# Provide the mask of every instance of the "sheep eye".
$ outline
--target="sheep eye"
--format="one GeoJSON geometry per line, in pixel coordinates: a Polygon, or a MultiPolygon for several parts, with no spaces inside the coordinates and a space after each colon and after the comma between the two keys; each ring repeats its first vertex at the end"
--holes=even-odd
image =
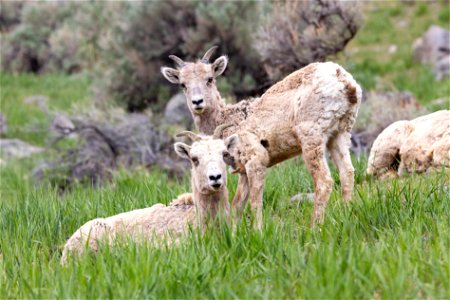
{"type": "Polygon", "coordinates": [[[230,157],[230,153],[226,151],[224,152],[223,153],[223,158],[225,159],[230,157]]]}
{"type": "Polygon", "coordinates": [[[198,166],[199,162],[198,158],[197,157],[192,157],[191,159],[193,164],[195,165],[193,166],[198,166]]]}
{"type": "Polygon", "coordinates": [[[213,80],[213,78],[211,77],[207,79],[207,85],[210,86],[212,84],[213,80]]]}
{"type": "Polygon", "coordinates": [[[181,83],[180,86],[184,89],[186,89],[186,85],[183,83],[181,83]]]}

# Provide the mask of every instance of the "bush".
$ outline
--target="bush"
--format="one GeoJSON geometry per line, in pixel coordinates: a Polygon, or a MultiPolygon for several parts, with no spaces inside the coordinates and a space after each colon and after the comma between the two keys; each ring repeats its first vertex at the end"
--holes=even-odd
{"type": "Polygon", "coordinates": [[[8,31],[13,27],[20,23],[21,11],[24,5],[24,2],[20,1],[3,1],[0,6],[0,30],[2,33],[8,31]]]}
{"type": "Polygon", "coordinates": [[[259,95],[282,76],[314,61],[323,60],[328,56],[342,50],[356,33],[360,25],[360,10],[353,5],[336,1],[327,2],[317,1],[304,2],[263,3],[259,2],[180,2],[176,1],[131,3],[121,23],[126,25],[117,27],[112,39],[115,47],[110,47],[106,54],[111,77],[106,84],[107,92],[131,111],[140,110],[151,104],[157,112],[177,89],[165,81],[159,72],[160,66],[172,64],[167,55],[174,54],[186,60],[193,60],[199,57],[212,45],[219,45],[219,52],[231,56],[228,71],[219,81],[219,89],[238,99],[259,95]]]}
{"type": "Polygon", "coordinates": [[[230,76],[226,76],[220,84],[224,87],[232,87],[228,90],[239,98],[254,94],[258,86],[256,82],[264,81],[265,75],[259,63],[258,55],[251,45],[251,34],[257,23],[258,9],[258,4],[253,2],[200,2],[167,1],[163,2],[140,2],[131,4],[123,11],[121,25],[116,24],[111,40],[113,47],[108,47],[102,59],[102,66],[107,66],[110,76],[105,83],[106,89],[111,96],[126,106],[129,111],[142,110],[150,104],[155,110],[160,111],[165,103],[176,90],[176,87],[169,85],[160,73],[160,66],[174,63],[167,56],[174,54],[189,60],[197,59],[213,44],[220,45],[222,53],[226,53],[234,58],[230,61],[230,76]]]}
{"type": "Polygon", "coordinates": [[[98,76],[97,84],[105,87],[106,92],[130,111],[142,110],[150,104],[157,104],[159,99],[165,99],[169,97],[168,85],[164,83],[159,71],[162,61],[167,61],[168,55],[180,52],[179,47],[182,43],[182,37],[193,23],[195,16],[192,2],[178,2],[168,1],[166,2],[134,2],[122,7],[122,13],[119,20],[114,24],[111,33],[111,38],[100,58],[99,74],[107,74],[107,76],[98,76]]]}
{"type": "Polygon", "coordinates": [[[4,69],[9,71],[42,73],[50,68],[52,58],[49,40],[51,36],[73,12],[73,4],[65,2],[48,2],[44,3],[38,2],[30,2],[25,5],[21,11],[21,23],[15,27],[12,31],[6,34],[2,49],[2,64],[4,69]]]}
{"type": "MultiPolygon", "coordinates": [[[[76,72],[84,68],[95,69],[97,99],[114,99],[129,111],[140,111],[151,105],[155,111],[162,111],[163,106],[178,89],[167,83],[160,73],[160,67],[174,63],[167,56],[174,54],[187,60],[197,60],[211,45],[220,45],[219,53],[230,55],[229,70],[218,82],[221,92],[239,99],[259,95],[282,76],[313,61],[320,60],[343,49],[359,28],[359,11],[348,4],[335,1],[327,2],[316,0],[305,2],[284,2],[184,1],[169,0],[164,1],[110,2],[26,2],[21,10],[21,22],[8,33],[2,46],[2,64],[4,69],[11,71],[43,73],[49,71],[76,72]]],[[[17,17],[1,17],[10,21],[4,23],[15,24],[17,17]]]]}

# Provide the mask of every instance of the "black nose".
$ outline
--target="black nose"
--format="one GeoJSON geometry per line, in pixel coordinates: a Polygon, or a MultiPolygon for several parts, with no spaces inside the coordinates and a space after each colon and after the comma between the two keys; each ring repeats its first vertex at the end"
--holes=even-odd
{"type": "Polygon", "coordinates": [[[191,102],[195,105],[201,105],[199,104],[203,103],[203,99],[198,99],[200,100],[194,100],[191,102]]]}
{"type": "Polygon", "coordinates": [[[221,174],[216,175],[218,176],[211,176],[213,175],[209,176],[209,178],[210,180],[215,181],[219,180],[221,178],[221,174]]]}

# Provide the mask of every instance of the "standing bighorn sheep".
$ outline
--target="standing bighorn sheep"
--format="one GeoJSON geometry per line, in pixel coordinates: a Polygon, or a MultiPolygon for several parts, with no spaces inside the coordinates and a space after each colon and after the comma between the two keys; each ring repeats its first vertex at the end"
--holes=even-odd
{"type": "Polygon", "coordinates": [[[351,162],[349,149],[350,143],[350,133],[355,120],[363,91],[350,74],[337,64],[329,62],[325,63],[313,63],[293,73],[274,85],[257,100],[230,105],[226,105],[215,86],[215,78],[225,70],[227,59],[224,55],[211,64],[207,63],[214,49],[212,47],[202,59],[194,63],[186,62],[175,56],[170,56],[178,64],[179,70],[163,67],[161,71],[170,82],[180,84],[184,90],[189,106],[197,126],[201,132],[210,132],[222,122],[235,124],[234,130],[235,134],[231,135],[232,130],[227,131],[225,144],[232,155],[226,158],[233,171],[239,173],[239,183],[233,203],[237,219],[241,219],[241,215],[249,196],[252,209],[256,212],[256,228],[262,228],[262,199],[266,169],[278,163],[303,153],[305,163],[314,180],[315,192],[315,204],[313,224],[322,222],[326,205],[329,199],[333,183],[325,157],[325,149],[329,150],[332,159],[339,171],[343,198],[346,202],[351,199],[354,182],[354,170],[351,162]]]}
{"type": "Polygon", "coordinates": [[[106,218],[97,218],[86,223],[82,226],[69,238],[64,247],[61,262],[65,264],[70,253],[82,254],[86,246],[91,250],[97,251],[101,240],[111,244],[117,237],[128,238],[135,240],[148,240],[157,243],[167,237],[173,237],[168,242],[178,241],[181,236],[185,234],[189,226],[202,228],[205,223],[216,217],[219,213],[227,217],[229,212],[228,192],[227,187],[226,165],[223,159],[223,154],[226,150],[224,142],[220,138],[221,132],[225,126],[219,126],[216,130],[214,136],[200,136],[190,132],[182,132],[177,136],[187,136],[195,142],[190,146],[180,142],[174,143],[175,150],[181,157],[189,159],[192,164],[192,178],[191,183],[192,193],[183,194],[166,206],[160,203],[147,208],[130,211],[106,218]]]}
{"type": "Polygon", "coordinates": [[[443,110],[408,121],[399,121],[392,124],[385,129],[375,140],[369,155],[367,173],[381,177],[385,177],[401,175],[405,173],[420,172],[424,172],[430,169],[443,167],[450,168],[450,111],[443,110]]]}
{"type": "Polygon", "coordinates": [[[212,134],[217,126],[224,124],[238,124],[245,120],[250,113],[250,107],[258,100],[244,100],[234,104],[226,104],[217,89],[216,82],[216,78],[222,74],[225,70],[229,59],[225,56],[218,57],[212,64],[208,63],[211,56],[217,47],[217,45],[208,50],[202,58],[196,62],[185,62],[174,55],[168,56],[177,63],[179,69],[175,69],[167,67],[162,67],[161,71],[165,78],[170,82],[181,86],[186,97],[188,107],[194,120],[196,126],[201,133],[206,134],[212,134]]]}

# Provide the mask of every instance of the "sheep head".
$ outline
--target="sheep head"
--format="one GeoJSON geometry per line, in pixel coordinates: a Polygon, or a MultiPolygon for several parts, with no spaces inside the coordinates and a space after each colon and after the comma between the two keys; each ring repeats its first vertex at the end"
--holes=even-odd
{"type": "Polygon", "coordinates": [[[193,115],[200,115],[214,108],[218,105],[223,104],[221,97],[217,97],[218,93],[216,85],[216,78],[222,74],[226,68],[229,59],[225,56],[218,57],[212,64],[208,61],[218,46],[214,46],[205,53],[202,58],[194,62],[185,62],[177,56],[171,55],[170,58],[176,62],[178,68],[174,69],[169,67],[161,67],[161,73],[169,82],[180,85],[185,95],[189,109],[193,115]]]}
{"type": "Polygon", "coordinates": [[[196,190],[203,194],[211,194],[217,192],[226,187],[227,181],[226,163],[225,162],[230,155],[223,140],[214,136],[201,136],[189,131],[185,131],[176,136],[185,136],[191,139],[193,142],[191,146],[181,142],[178,142],[174,144],[175,152],[181,157],[187,159],[191,162],[192,168],[192,182],[196,190]]]}

